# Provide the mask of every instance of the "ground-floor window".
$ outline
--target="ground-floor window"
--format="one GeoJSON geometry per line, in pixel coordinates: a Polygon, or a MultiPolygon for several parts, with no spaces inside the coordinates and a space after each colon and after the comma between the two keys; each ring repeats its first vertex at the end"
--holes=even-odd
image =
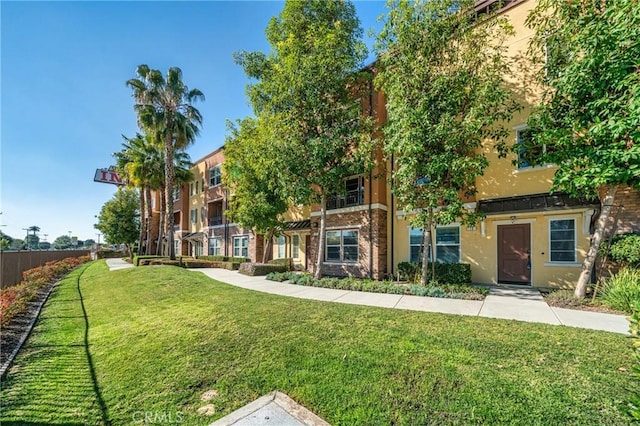
{"type": "Polygon", "coordinates": [[[198,257],[202,255],[203,253],[203,243],[199,241],[192,243],[193,250],[192,251],[194,257],[198,257]]]}
{"type": "Polygon", "coordinates": [[[233,237],[233,253],[234,257],[243,257],[248,258],[248,236],[233,237]]]}
{"type": "Polygon", "coordinates": [[[325,260],[331,262],[356,262],[358,259],[358,230],[339,230],[335,231],[326,231],[326,245],[325,260]]]}
{"type": "Polygon", "coordinates": [[[549,221],[550,261],[553,262],[576,262],[576,242],[575,219],[555,219],[549,221]]]}
{"type": "Polygon", "coordinates": [[[299,235],[293,235],[292,238],[292,255],[293,259],[298,260],[299,258],[299,254],[300,244],[299,235]]]}
{"type": "MultiPolygon", "coordinates": [[[[436,261],[442,263],[460,263],[460,226],[444,226],[442,227],[437,227],[435,231],[435,238],[436,242],[435,247],[436,257],[436,261]]],[[[411,228],[409,238],[409,257],[410,262],[422,262],[423,236],[422,229],[418,228],[411,228]]],[[[431,247],[429,247],[428,259],[432,259],[431,247]]]]}
{"type": "Polygon", "coordinates": [[[280,235],[277,239],[277,243],[278,257],[280,259],[285,258],[285,248],[286,244],[284,235],[280,235]]]}
{"type": "Polygon", "coordinates": [[[221,255],[221,238],[219,237],[212,237],[214,238],[209,238],[208,250],[208,254],[212,256],[217,256],[221,255]]]}
{"type": "Polygon", "coordinates": [[[174,253],[177,255],[181,254],[181,247],[180,240],[178,239],[174,239],[174,253]]]}

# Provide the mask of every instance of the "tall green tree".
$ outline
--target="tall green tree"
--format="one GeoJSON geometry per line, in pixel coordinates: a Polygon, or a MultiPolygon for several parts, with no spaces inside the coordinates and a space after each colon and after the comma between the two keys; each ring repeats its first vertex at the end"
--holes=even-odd
{"type": "Polygon", "coordinates": [[[537,146],[538,161],[559,165],[554,177],[553,189],[565,191],[574,196],[600,196],[602,208],[575,290],[576,297],[584,297],[588,286],[598,250],[620,186],[640,186],[640,31],[640,5],[637,0],[601,1],[597,0],[567,1],[540,0],[526,21],[535,31],[530,50],[531,58],[539,67],[538,79],[543,89],[542,101],[528,120],[533,136],[532,145],[537,146]]]}
{"type": "Polygon", "coordinates": [[[202,117],[199,111],[192,105],[197,101],[205,99],[203,93],[197,89],[190,89],[182,80],[182,71],[176,67],[169,68],[166,77],[158,70],[151,69],[146,65],[139,65],[136,71],[136,77],[127,81],[127,85],[132,88],[135,101],[134,108],[137,114],[139,126],[148,134],[164,146],[165,166],[165,188],[166,212],[165,216],[166,224],[167,248],[170,259],[175,259],[173,219],[174,198],[173,193],[175,184],[174,153],[184,149],[194,141],[202,124],[202,117]]]}
{"type": "Polygon", "coordinates": [[[55,239],[53,243],[53,247],[57,250],[62,250],[70,248],[72,244],[71,243],[71,237],[67,235],[61,235],[55,239]]]}
{"type": "Polygon", "coordinates": [[[243,226],[252,229],[254,233],[264,235],[265,241],[262,262],[266,262],[273,236],[278,234],[284,225],[279,218],[288,209],[286,182],[282,175],[282,165],[279,155],[271,141],[266,126],[260,126],[258,119],[247,118],[242,121],[238,120],[236,124],[228,123],[230,134],[226,139],[224,150],[226,159],[223,165],[223,183],[232,195],[229,202],[229,210],[226,214],[230,220],[243,226]]]}
{"type": "Polygon", "coordinates": [[[113,198],[104,204],[98,216],[98,223],[93,226],[103,233],[106,243],[113,244],[124,244],[131,258],[133,256],[132,247],[135,243],[139,235],[140,220],[139,203],[139,193],[135,188],[119,187],[113,198]]]}
{"type": "Polygon", "coordinates": [[[31,249],[38,249],[39,242],[39,238],[37,234],[40,230],[40,227],[34,225],[27,228],[27,235],[25,236],[25,240],[26,248],[31,249]]]}
{"type": "Polygon", "coordinates": [[[389,9],[384,26],[378,38],[378,47],[381,51],[376,85],[387,94],[388,121],[384,129],[386,154],[395,158],[392,172],[393,188],[400,209],[417,212],[411,221],[412,226],[423,229],[424,240],[422,282],[428,283],[428,247],[436,225],[452,223],[457,220],[469,224],[477,222],[478,213],[464,208],[464,198],[475,195],[475,181],[489,163],[482,149],[483,140],[494,139],[503,152],[508,131],[503,124],[517,107],[503,81],[509,66],[503,43],[512,30],[505,18],[495,16],[478,24],[473,13],[474,0],[437,0],[417,2],[406,0],[388,2],[389,9]]]}
{"type": "Polygon", "coordinates": [[[366,47],[361,40],[362,32],[353,4],[348,1],[306,0],[302,1],[287,1],[280,15],[271,19],[266,30],[267,40],[272,48],[269,54],[258,52],[241,52],[236,55],[236,62],[244,68],[246,74],[258,81],[248,86],[248,94],[256,116],[269,127],[269,132],[281,158],[289,181],[290,192],[296,202],[306,204],[319,203],[321,212],[315,276],[321,277],[325,242],[326,205],[328,197],[343,190],[343,178],[364,172],[371,155],[371,121],[362,114],[358,88],[367,88],[367,84],[359,84],[368,76],[359,72],[366,57],[366,47]]]}

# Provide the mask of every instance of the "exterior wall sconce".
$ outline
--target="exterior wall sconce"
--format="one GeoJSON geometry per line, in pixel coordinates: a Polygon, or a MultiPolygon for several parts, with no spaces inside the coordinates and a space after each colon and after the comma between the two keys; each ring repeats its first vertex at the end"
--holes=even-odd
{"type": "Polygon", "coordinates": [[[510,219],[512,223],[515,223],[516,219],[516,216],[514,215],[509,217],[511,218],[510,219]]]}

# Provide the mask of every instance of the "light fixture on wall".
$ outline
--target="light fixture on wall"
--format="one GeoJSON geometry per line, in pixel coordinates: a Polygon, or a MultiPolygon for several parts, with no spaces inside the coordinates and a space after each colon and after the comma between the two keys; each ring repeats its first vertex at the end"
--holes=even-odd
{"type": "Polygon", "coordinates": [[[514,215],[510,216],[510,219],[512,223],[515,223],[516,219],[516,217],[517,216],[514,215]]]}

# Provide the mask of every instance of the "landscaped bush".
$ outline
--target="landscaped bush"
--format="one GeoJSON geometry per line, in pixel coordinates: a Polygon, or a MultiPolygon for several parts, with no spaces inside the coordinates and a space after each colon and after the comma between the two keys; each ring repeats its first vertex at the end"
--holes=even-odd
{"type": "MultiPolygon", "coordinates": [[[[164,259],[168,258],[166,256],[150,255],[134,255],[133,260],[134,267],[135,266],[139,266],[142,264],[140,263],[142,260],[155,259],[164,259]]],[[[149,264],[147,263],[142,263],[145,264],[149,264]]]]}
{"type": "Polygon", "coordinates": [[[640,270],[633,268],[626,267],[621,269],[618,273],[606,280],[601,297],[605,305],[617,310],[629,313],[632,313],[632,307],[635,302],[640,301],[640,270]]]}
{"type": "Polygon", "coordinates": [[[562,307],[573,308],[579,307],[585,304],[585,299],[580,298],[576,298],[573,290],[562,289],[560,290],[555,290],[551,292],[545,296],[545,300],[549,305],[554,306],[562,307]]]}
{"type": "Polygon", "coordinates": [[[98,259],[111,258],[118,258],[123,257],[124,253],[125,252],[109,249],[101,249],[96,251],[96,258],[98,259]]]}
{"type": "Polygon", "coordinates": [[[483,288],[478,288],[463,284],[458,284],[431,286],[397,284],[392,281],[379,281],[368,279],[361,279],[353,277],[340,278],[332,277],[324,277],[319,280],[314,279],[312,275],[307,273],[283,272],[285,273],[271,273],[267,275],[266,279],[280,282],[288,280],[291,284],[355,291],[362,291],[379,293],[400,294],[435,297],[463,299],[481,300],[488,294],[488,290],[483,288]]]}
{"type": "MultiPolygon", "coordinates": [[[[471,284],[471,267],[469,264],[457,263],[435,263],[435,281],[442,283],[471,284]]],[[[401,279],[416,283],[421,282],[421,273],[422,263],[402,262],[398,264],[398,272],[401,279]]],[[[428,264],[430,278],[432,265],[428,264]]]]}
{"type": "Polygon", "coordinates": [[[245,275],[254,276],[259,276],[266,275],[272,272],[286,272],[286,266],[282,265],[266,264],[260,263],[244,262],[239,265],[239,272],[245,275]]]}
{"type": "Polygon", "coordinates": [[[640,234],[630,233],[616,236],[609,247],[605,246],[600,255],[608,253],[610,259],[622,265],[636,268],[640,268],[640,234]]]}
{"type": "Polygon", "coordinates": [[[268,264],[281,265],[285,266],[287,271],[289,271],[293,270],[293,259],[291,258],[283,258],[279,259],[275,259],[267,261],[268,264]]]}
{"type": "Polygon", "coordinates": [[[26,309],[27,303],[35,298],[38,290],[55,281],[79,265],[86,262],[90,261],[90,256],[86,255],[76,258],[66,258],[59,261],[48,262],[43,266],[37,267],[23,272],[23,279],[21,283],[3,290],[0,295],[0,324],[7,325],[11,319],[26,309]]]}

